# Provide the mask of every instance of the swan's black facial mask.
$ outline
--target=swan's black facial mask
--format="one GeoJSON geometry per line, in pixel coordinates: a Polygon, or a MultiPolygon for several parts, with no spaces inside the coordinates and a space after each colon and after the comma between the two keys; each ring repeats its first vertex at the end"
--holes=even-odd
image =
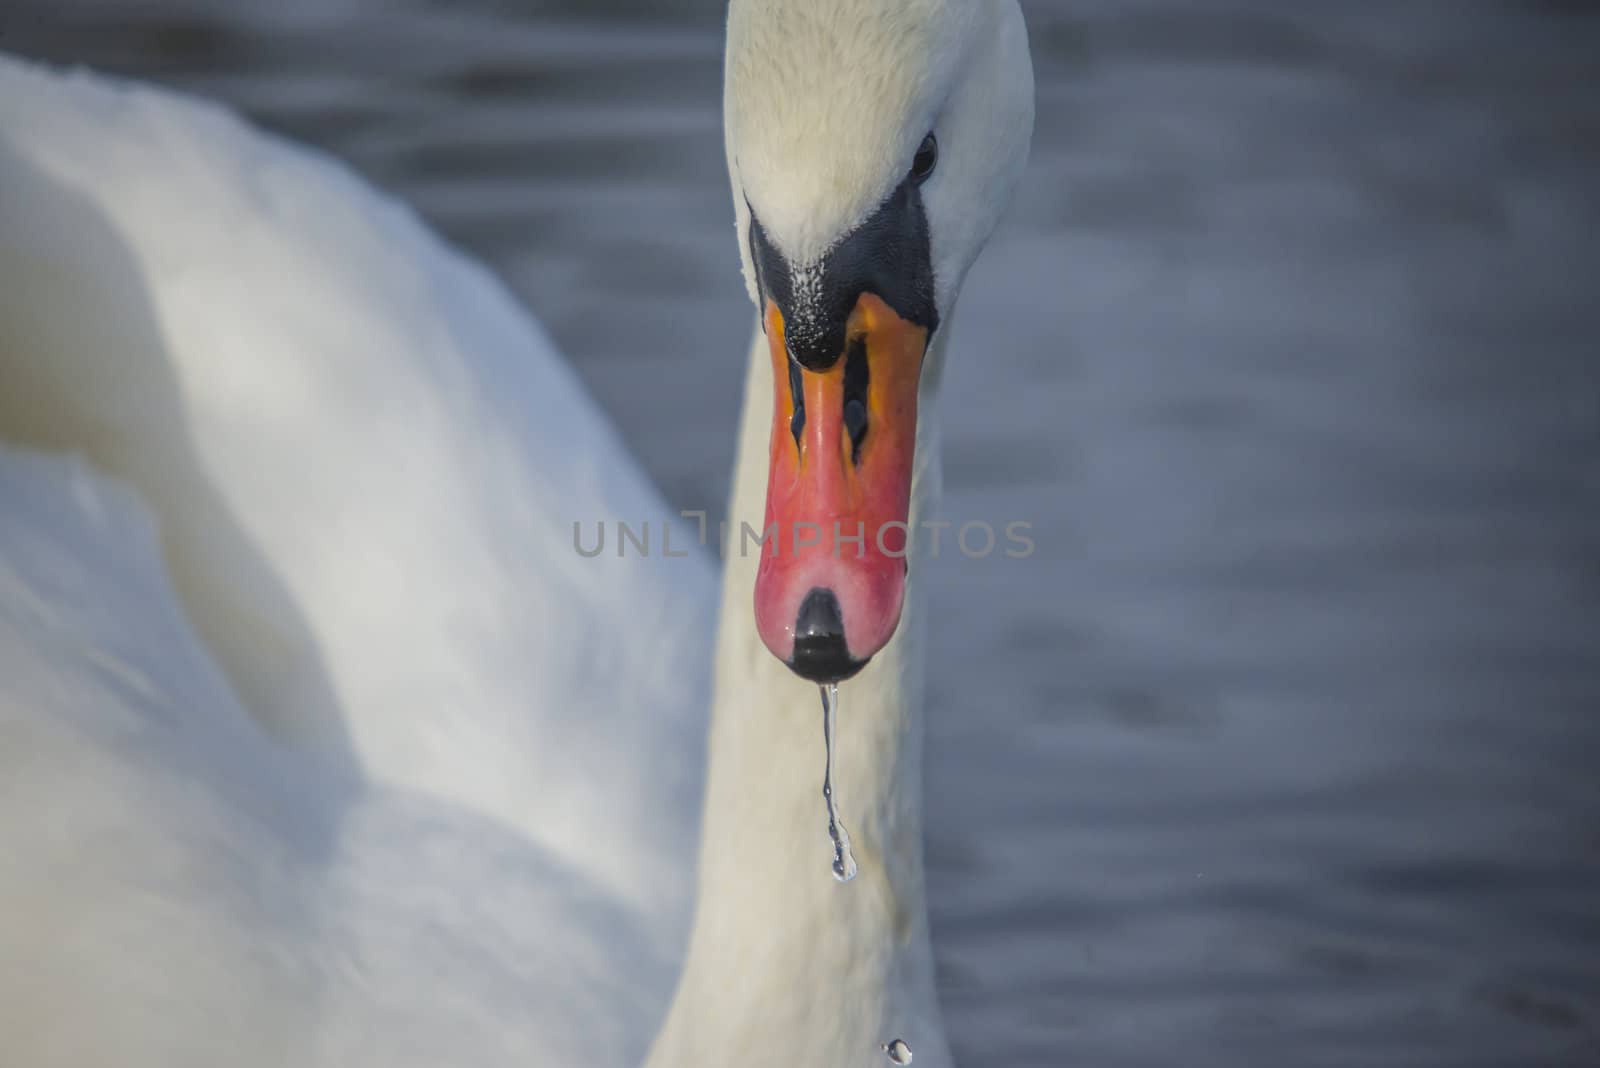
{"type": "Polygon", "coordinates": [[[908,323],[924,328],[930,338],[938,326],[928,224],[919,182],[909,176],[874,212],[815,263],[797,270],[773,245],[752,206],[749,234],[750,249],[762,302],[773,301],[784,318],[789,355],[806,370],[824,371],[839,360],[845,352],[848,320],[862,294],[875,294],[908,323]]]}
{"type": "Polygon", "coordinates": [[[908,179],[867,218],[814,263],[795,267],[778,251],[752,209],[750,240],[773,371],[774,408],[764,529],[776,540],[763,551],[755,586],[756,625],[767,648],[806,679],[830,682],[851,676],[892,638],[901,613],[919,383],[927,345],[938,322],[927,220],[918,183],[908,179]]]}

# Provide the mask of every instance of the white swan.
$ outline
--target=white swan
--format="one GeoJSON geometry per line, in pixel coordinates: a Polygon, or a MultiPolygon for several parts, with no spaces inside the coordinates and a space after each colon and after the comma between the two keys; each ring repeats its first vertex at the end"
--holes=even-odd
{"type": "MultiPolygon", "coordinates": [[[[802,659],[751,612],[759,560],[732,552],[725,570],[695,921],[682,956],[702,735],[709,581],[699,560],[581,561],[571,549],[572,519],[647,518],[662,513],[638,472],[535,329],[499,287],[340,170],[167,95],[0,62],[0,437],[85,453],[133,485],[160,523],[160,550],[142,505],[82,465],[8,451],[0,457],[0,1027],[23,1064],[878,1064],[880,1042],[903,1036],[924,1065],[945,1063],[922,891],[917,585],[899,627],[857,640],[858,596],[847,571],[826,571],[844,609],[844,648],[854,662],[877,653],[845,688],[837,775],[862,873],[844,888],[827,874],[820,819],[817,697],[767,648],[802,659]]],[[[1020,170],[1031,124],[1031,79],[1020,13],[1013,0],[736,0],[729,15],[728,137],[741,249],[776,342],[752,345],[731,517],[760,528],[775,424],[772,355],[795,324],[830,322],[819,309],[840,283],[824,262],[916,177],[927,302],[943,323],[1020,170]]],[[[938,495],[935,392],[947,333],[889,303],[930,334],[907,478],[913,521],[938,495]]],[[[873,435],[897,425],[869,394],[873,435]]]]}

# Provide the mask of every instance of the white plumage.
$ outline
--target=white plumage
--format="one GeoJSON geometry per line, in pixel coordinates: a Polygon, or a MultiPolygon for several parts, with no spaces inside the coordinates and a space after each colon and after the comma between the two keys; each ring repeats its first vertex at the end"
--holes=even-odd
{"type": "Polygon", "coordinates": [[[688,918],[704,741],[712,575],[704,558],[586,561],[573,552],[571,524],[668,513],[542,333],[498,283],[340,167],[260,135],[220,111],[163,93],[1,61],[0,97],[0,427],[10,442],[74,452],[137,489],[146,507],[89,470],[4,451],[4,490],[0,779],[6,783],[0,886],[0,1027],[18,1064],[316,1063],[441,1064],[441,1050],[535,1063],[628,1063],[641,1056],[669,991],[688,918]]]}
{"type": "MultiPolygon", "coordinates": [[[[769,1056],[792,1066],[881,1063],[885,1043],[903,1035],[923,1065],[949,1064],[932,979],[921,859],[920,591],[912,585],[899,635],[843,693],[836,772],[862,872],[848,887],[832,881],[820,799],[821,729],[817,694],[764,651],[751,619],[752,557],[726,565],[706,773],[713,583],[706,559],[580,558],[571,523],[662,516],[663,505],[536,325],[496,282],[344,170],[176,95],[0,61],[0,439],[0,634],[0,1031],[17,1062],[37,1066],[576,1064],[731,1065],[769,1056]]],[[[849,12],[859,32],[839,36],[791,4],[735,4],[730,24],[729,137],[737,203],[759,200],[788,248],[823,247],[901,173],[930,121],[941,131],[941,173],[925,190],[945,313],[1022,168],[1032,111],[1021,18],[1013,2],[911,3],[849,12]],[[850,47],[833,81],[816,82],[807,54],[850,47]],[[875,106],[882,113],[842,127],[839,116],[875,106]],[[803,90],[811,110],[777,107],[803,90]]],[[[760,523],[771,383],[761,338],[752,348],[730,521],[760,523]]],[[[938,497],[936,370],[925,378],[913,515],[928,514],[938,497]]]]}

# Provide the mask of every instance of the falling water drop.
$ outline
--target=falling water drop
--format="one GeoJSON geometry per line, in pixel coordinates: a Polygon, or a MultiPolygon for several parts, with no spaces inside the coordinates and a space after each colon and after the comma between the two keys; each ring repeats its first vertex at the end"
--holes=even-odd
{"type": "Polygon", "coordinates": [[[828,831],[833,847],[832,871],[836,880],[842,883],[849,882],[857,874],[857,865],[852,852],[848,833],[839,817],[831,780],[833,742],[838,701],[838,685],[833,683],[820,686],[824,717],[823,721],[826,756],[823,792],[828,818],[828,831]]]}
{"type": "Polygon", "coordinates": [[[910,1047],[901,1039],[896,1038],[890,1042],[884,1044],[880,1047],[892,1063],[903,1066],[912,1064],[913,1058],[913,1053],[910,1047]]]}

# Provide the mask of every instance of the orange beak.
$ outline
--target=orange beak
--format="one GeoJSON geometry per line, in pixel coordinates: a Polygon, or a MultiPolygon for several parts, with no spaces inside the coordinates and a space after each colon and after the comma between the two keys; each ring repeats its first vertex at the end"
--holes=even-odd
{"type": "Polygon", "coordinates": [[[805,369],[789,355],[783,315],[772,300],[766,302],[764,321],[773,366],[774,398],[764,545],[755,588],[757,629],[769,650],[803,677],[832,682],[854,674],[891,639],[901,615],[910,535],[908,521],[919,385],[929,330],[904,320],[874,293],[862,293],[847,319],[844,352],[824,371],[805,369]]]}

